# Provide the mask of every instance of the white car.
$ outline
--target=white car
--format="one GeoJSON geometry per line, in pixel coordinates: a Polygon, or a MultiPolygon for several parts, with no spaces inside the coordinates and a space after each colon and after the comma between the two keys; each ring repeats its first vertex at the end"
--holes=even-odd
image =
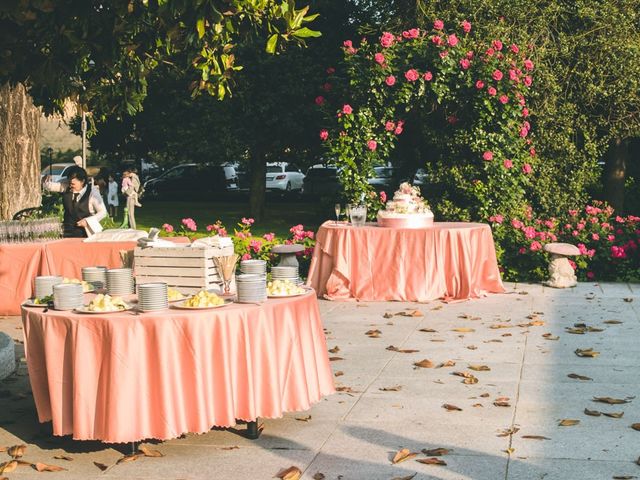
{"type": "Polygon", "coordinates": [[[277,190],[285,192],[296,191],[303,191],[303,182],[305,175],[296,166],[285,163],[267,163],[266,188],[268,190],[277,190]]]}
{"type": "Polygon", "coordinates": [[[70,167],[76,166],[76,163],[53,163],[51,166],[47,165],[41,172],[41,181],[43,181],[45,177],[50,176],[50,181],[55,182],[59,182],[63,179],[67,177],[67,172],[70,167]]]}

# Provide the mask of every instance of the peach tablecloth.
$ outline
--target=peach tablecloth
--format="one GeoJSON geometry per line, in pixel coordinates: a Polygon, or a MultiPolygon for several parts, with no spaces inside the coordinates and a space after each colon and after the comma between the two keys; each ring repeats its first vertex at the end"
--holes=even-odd
{"type": "MultiPolygon", "coordinates": [[[[112,268],[116,268],[121,266],[119,250],[133,250],[137,243],[132,241],[118,242],[85,242],[77,238],[70,238],[45,242],[0,244],[0,315],[20,315],[20,304],[32,295],[34,277],[40,275],[60,275],[72,278],[81,278],[81,268],[85,266],[93,266],[100,265],[112,268]]],[[[169,239],[178,243],[189,243],[187,237],[175,237],[169,239]]]]}
{"type": "Polygon", "coordinates": [[[432,227],[417,229],[397,229],[385,228],[372,224],[359,228],[326,221],[317,232],[317,242],[310,267],[308,284],[314,288],[320,296],[333,300],[356,299],[366,301],[426,301],[442,298],[449,300],[479,297],[489,292],[500,293],[504,291],[498,267],[492,234],[488,225],[475,223],[435,223],[432,227]]]}
{"type": "Polygon", "coordinates": [[[251,421],[259,417],[272,418],[282,416],[283,412],[305,410],[323,396],[335,391],[315,292],[286,299],[271,299],[261,306],[233,304],[222,308],[197,311],[172,309],[161,312],[136,315],[129,312],[86,315],[23,307],[22,312],[28,371],[40,422],[52,420],[54,435],[72,434],[74,439],[84,440],[93,439],[109,442],[132,442],[147,438],[170,439],[187,432],[207,432],[214,426],[233,426],[236,419],[251,421]]]}

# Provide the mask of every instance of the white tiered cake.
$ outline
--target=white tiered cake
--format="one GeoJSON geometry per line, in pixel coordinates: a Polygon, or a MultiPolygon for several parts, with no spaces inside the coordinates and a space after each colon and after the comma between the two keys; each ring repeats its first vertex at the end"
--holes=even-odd
{"type": "Polygon", "coordinates": [[[393,199],[387,202],[384,210],[379,210],[377,216],[377,221],[379,226],[395,228],[421,228],[431,226],[434,220],[434,215],[430,210],[426,201],[422,198],[419,187],[410,185],[408,182],[404,182],[394,194],[393,199]]]}

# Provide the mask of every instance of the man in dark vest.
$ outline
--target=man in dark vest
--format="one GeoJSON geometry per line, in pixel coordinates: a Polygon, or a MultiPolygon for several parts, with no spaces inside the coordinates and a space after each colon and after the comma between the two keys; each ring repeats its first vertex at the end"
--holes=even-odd
{"type": "Polygon", "coordinates": [[[59,182],[51,182],[49,178],[44,183],[44,188],[53,192],[62,192],[64,211],[63,223],[64,237],[86,237],[103,230],[99,222],[107,216],[107,211],[98,188],[94,187],[88,180],[87,173],[83,168],[77,166],[67,169],[67,178],[59,182]]]}

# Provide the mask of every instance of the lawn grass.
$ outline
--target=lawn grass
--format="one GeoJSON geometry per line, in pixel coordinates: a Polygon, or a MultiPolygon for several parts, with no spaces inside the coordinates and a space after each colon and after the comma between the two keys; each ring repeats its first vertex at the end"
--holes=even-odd
{"type": "MultiPolygon", "coordinates": [[[[242,217],[250,217],[247,199],[236,200],[204,201],[143,201],[143,207],[136,209],[137,228],[147,230],[152,227],[160,227],[166,223],[173,225],[177,230],[181,223],[181,219],[190,217],[194,219],[198,227],[198,232],[205,232],[206,225],[215,223],[219,218],[231,234],[242,217]]],[[[316,202],[304,202],[294,198],[290,199],[276,199],[267,199],[265,210],[265,217],[260,223],[256,222],[252,228],[252,232],[256,235],[272,232],[279,236],[286,237],[290,235],[289,229],[294,225],[303,224],[305,229],[317,231],[320,224],[325,220],[331,217],[332,213],[326,207],[316,202]]],[[[122,208],[119,209],[120,219],[122,215],[122,208]]]]}

